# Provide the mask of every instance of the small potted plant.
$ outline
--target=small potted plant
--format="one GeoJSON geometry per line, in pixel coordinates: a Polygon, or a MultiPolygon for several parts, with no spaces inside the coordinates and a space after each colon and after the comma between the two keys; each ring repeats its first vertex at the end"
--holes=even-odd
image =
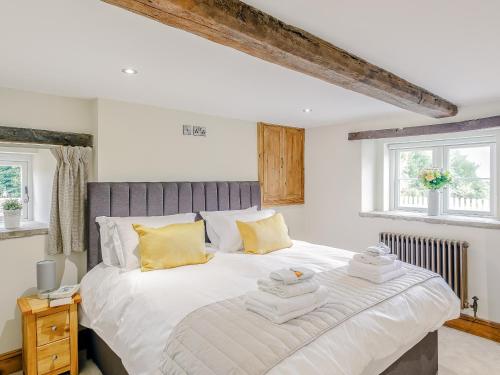
{"type": "Polygon", "coordinates": [[[428,197],[428,216],[438,216],[441,211],[441,207],[440,190],[451,182],[451,175],[449,171],[444,171],[437,168],[432,168],[430,169],[425,169],[421,172],[420,177],[420,182],[425,188],[429,190],[428,197]]]}
{"type": "Polygon", "coordinates": [[[17,199],[8,199],[2,204],[4,216],[4,224],[6,229],[14,229],[20,227],[21,212],[23,207],[22,203],[17,199]]]}

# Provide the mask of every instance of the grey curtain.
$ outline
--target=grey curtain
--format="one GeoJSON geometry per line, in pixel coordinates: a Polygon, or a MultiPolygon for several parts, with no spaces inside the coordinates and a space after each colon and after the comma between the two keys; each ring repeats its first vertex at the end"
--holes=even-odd
{"type": "Polygon", "coordinates": [[[63,253],[66,255],[70,255],[72,251],[80,252],[85,250],[84,240],[86,185],[88,178],[88,172],[91,149],[90,147],[81,147],[59,146],[51,150],[57,161],[57,165],[54,177],[50,218],[48,242],[48,250],[49,254],[54,254],[63,253]]]}

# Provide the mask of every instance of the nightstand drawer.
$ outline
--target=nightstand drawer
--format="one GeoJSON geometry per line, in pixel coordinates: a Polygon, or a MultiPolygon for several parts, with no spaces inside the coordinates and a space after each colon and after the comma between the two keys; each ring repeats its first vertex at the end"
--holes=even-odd
{"type": "Polygon", "coordinates": [[[69,365],[70,363],[70,338],[51,343],[37,348],[37,369],[38,375],[42,375],[69,365]]]}
{"type": "Polygon", "coordinates": [[[36,320],[37,332],[37,346],[41,346],[67,337],[69,336],[69,331],[70,327],[69,320],[69,315],[68,311],[63,311],[58,313],[53,314],[39,317],[38,316],[36,320]]]}

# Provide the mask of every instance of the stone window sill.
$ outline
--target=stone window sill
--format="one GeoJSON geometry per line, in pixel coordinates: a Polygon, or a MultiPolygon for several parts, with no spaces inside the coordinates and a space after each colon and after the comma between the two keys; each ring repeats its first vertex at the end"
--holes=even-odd
{"type": "Polygon", "coordinates": [[[459,216],[444,215],[440,216],[429,216],[422,213],[418,213],[398,211],[372,211],[368,212],[360,212],[358,216],[369,218],[381,218],[397,220],[416,221],[434,224],[461,226],[490,229],[500,229],[500,220],[493,218],[459,216]]]}
{"type": "Polygon", "coordinates": [[[0,240],[33,236],[38,235],[44,235],[48,234],[48,224],[44,223],[37,222],[31,221],[22,221],[20,228],[10,229],[5,229],[2,222],[0,225],[0,240]]]}

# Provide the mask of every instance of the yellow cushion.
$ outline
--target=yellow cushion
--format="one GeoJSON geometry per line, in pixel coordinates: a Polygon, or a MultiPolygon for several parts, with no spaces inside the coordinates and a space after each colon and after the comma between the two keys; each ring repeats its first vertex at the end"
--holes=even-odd
{"type": "Polygon", "coordinates": [[[278,213],[269,218],[264,219],[253,222],[246,222],[236,221],[243,243],[244,253],[263,254],[285,248],[292,247],[292,242],[288,235],[288,230],[283,217],[280,213],[278,213]]]}
{"type": "Polygon", "coordinates": [[[187,265],[199,264],[208,262],[213,256],[212,254],[207,254],[205,250],[205,235],[204,222],[201,220],[193,223],[173,224],[158,228],[153,228],[145,227],[139,224],[133,224],[133,227],[139,236],[139,249],[141,265],[142,272],[177,267],[187,265]]]}

